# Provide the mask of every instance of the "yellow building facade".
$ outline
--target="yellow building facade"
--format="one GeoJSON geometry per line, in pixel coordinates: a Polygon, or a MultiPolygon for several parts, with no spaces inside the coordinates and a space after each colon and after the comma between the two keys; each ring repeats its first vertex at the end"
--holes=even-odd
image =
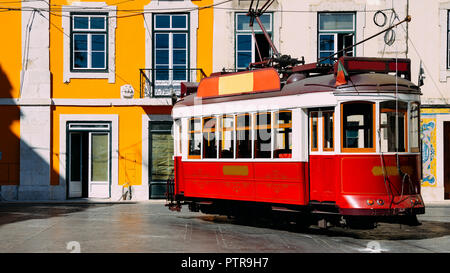
{"type": "Polygon", "coordinates": [[[172,96],[179,95],[181,81],[197,81],[212,70],[213,0],[189,1],[160,1],[156,0],[112,1],[105,2],[87,1],[43,1],[0,4],[0,35],[9,39],[1,45],[0,72],[0,127],[4,133],[0,138],[0,185],[3,200],[63,200],[73,198],[106,198],[114,201],[126,199],[141,200],[164,197],[165,182],[171,174],[173,147],[171,135],[171,120],[172,96]]]}

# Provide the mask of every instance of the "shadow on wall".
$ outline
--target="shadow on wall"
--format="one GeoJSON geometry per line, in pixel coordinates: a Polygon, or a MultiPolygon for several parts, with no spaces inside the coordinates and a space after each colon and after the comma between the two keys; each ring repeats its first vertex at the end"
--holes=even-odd
{"type": "MultiPolygon", "coordinates": [[[[31,200],[44,200],[55,199],[55,194],[61,195],[61,193],[52,192],[57,189],[50,185],[50,175],[58,175],[50,166],[51,162],[43,159],[42,154],[47,154],[51,151],[33,147],[33,142],[38,140],[40,132],[36,132],[26,143],[20,138],[20,121],[24,114],[16,103],[13,94],[13,87],[7,73],[0,63],[0,149],[0,201],[31,200]],[[22,161],[28,160],[31,167],[24,168],[20,163],[22,155],[22,161]]],[[[60,192],[61,187],[57,187],[60,192]]]]}

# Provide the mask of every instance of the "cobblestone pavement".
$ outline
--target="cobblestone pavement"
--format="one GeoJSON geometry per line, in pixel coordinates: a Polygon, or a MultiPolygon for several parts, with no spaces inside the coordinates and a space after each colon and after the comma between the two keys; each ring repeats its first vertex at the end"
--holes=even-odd
{"type": "Polygon", "coordinates": [[[249,253],[350,253],[385,252],[418,253],[431,252],[450,252],[450,206],[427,206],[425,215],[418,217],[423,225],[412,227],[396,224],[380,224],[375,230],[351,230],[344,228],[332,228],[325,230],[313,227],[305,231],[298,231],[293,224],[274,224],[262,221],[257,221],[250,224],[240,224],[223,216],[207,215],[188,211],[184,206],[182,212],[171,212],[164,205],[163,200],[133,203],[84,203],[30,204],[0,203],[0,252],[5,253],[41,252],[62,253],[75,252],[126,253],[249,253]]]}

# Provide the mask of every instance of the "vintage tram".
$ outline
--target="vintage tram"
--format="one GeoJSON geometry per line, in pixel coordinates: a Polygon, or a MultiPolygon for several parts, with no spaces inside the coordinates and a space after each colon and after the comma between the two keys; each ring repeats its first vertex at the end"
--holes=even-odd
{"type": "Polygon", "coordinates": [[[201,80],[199,84],[186,83],[182,85],[183,97],[173,106],[175,156],[174,179],[168,182],[168,207],[177,211],[186,203],[192,211],[241,217],[252,215],[264,216],[282,213],[303,225],[317,224],[322,227],[345,224],[351,227],[374,227],[376,222],[385,221],[418,224],[416,214],[423,214],[425,210],[420,191],[421,169],[420,121],[420,88],[411,82],[410,59],[342,57],[332,66],[318,63],[294,65],[285,73],[272,67],[268,67],[233,73],[216,73],[201,80]]]}

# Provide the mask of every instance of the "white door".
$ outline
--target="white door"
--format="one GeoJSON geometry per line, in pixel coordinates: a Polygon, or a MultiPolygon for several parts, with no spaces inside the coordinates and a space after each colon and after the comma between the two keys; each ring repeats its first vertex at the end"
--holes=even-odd
{"type": "Polygon", "coordinates": [[[82,137],[81,133],[77,132],[71,132],[69,135],[69,175],[68,173],[69,181],[69,198],[78,198],[82,197],[82,152],[83,148],[82,137]]]}
{"type": "Polygon", "coordinates": [[[110,198],[110,185],[109,181],[110,173],[110,157],[109,136],[109,132],[89,132],[89,167],[88,192],[88,196],[92,198],[110,198]]]}

